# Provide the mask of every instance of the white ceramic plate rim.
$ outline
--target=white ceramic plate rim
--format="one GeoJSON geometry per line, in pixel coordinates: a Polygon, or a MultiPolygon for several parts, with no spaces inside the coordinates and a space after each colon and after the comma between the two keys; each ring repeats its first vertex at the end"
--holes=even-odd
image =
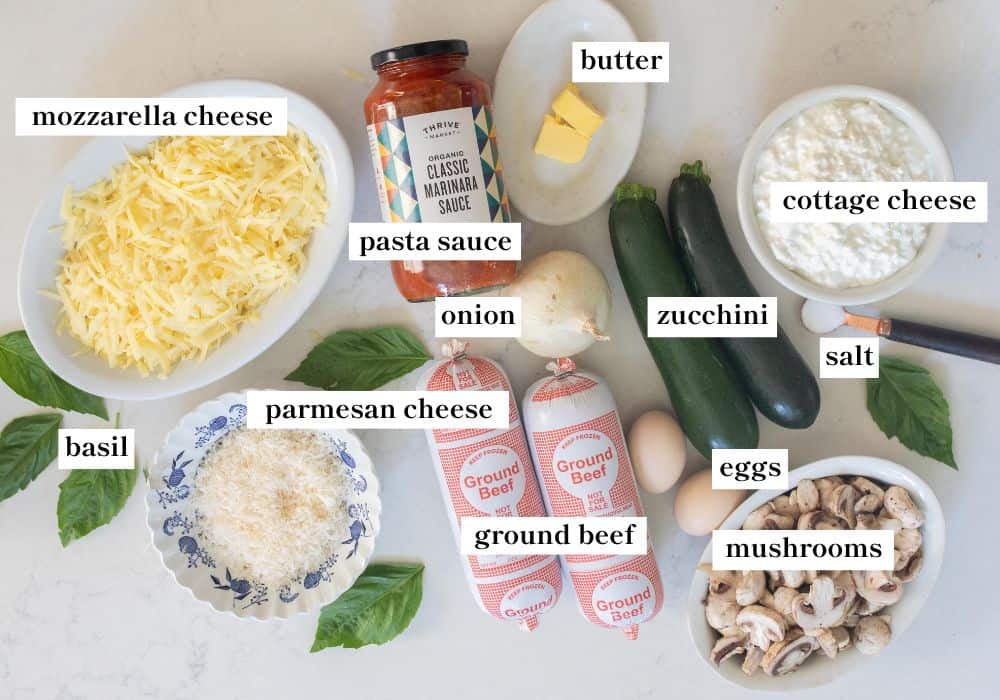
{"type": "Polygon", "coordinates": [[[167,455],[174,453],[178,446],[188,446],[190,433],[195,426],[208,423],[215,416],[226,413],[226,408],[234,403],[245,403],[247,391],[252,389],[230,392],[201,404],[182,418],[166,437],[163,444],[155,455],[145,499],[148,525],[153,546],[158,553],[161,562],[177,583],[191,594],[194,599],[208,603],[217,611],[233,614],[242,619],[266,620],[311,612],[335,600],[353,585],[370,561],[380,529],[381,504],[379,483],[370,457],[363,444],[351,430],[318,431],[329,435],[348,438],[356,464],[355,469],[364,476],[368,484],[364,499],[371,508],[372,535],[360,540],[356,554],[349,559],[342,557],[336,565],[335,579],[322,582],[314,588],[304,592],[289,603],[278,600],[244,609],[225,604],[210,583],[205,569],[204,581],[195,588],[180,580],[179,572],[180,557],[175,556],[176,542],[162,533],[165,512],[156,500],[156,487],[169,469],[167,455]],[[164,547],[168,543],[172,546],[169,552],[164,547]]]}
{"type": "MultiPolygon", "coordinates": [[[[597,182],[596,176],[573,184],[578,193],[589,190],[589,195],[574,200],[572,205],[557,208],[540,196],[528,177],[523,189],[517,178],[505,178],[505,186],[512,203],[522,215],[533,221],[546,225],[566,225],[582,220],[600,208],[609,198],[628,172],[639,148],[643,127],[647,97],[645,83],[622,84],[623,88],[636,90],[634,109],[621,117],[618,124],[604,124],[602,128],[616,127],[626,138],[623,147],[617,150],[610,149],[600,162],[590,166],[592,171],[600,173],[600,187],[584,185],[583,182],[597,182]]],[[[522,23],[509,42],[496,73],[494,96],[495,100],[494,112],[499,115],[508,80],[516,82],[516,76],[507,77],[515,58],[509,53],[535,29],[534,24],[551,12],[560,13],[560,22],[565,25],[581,19],[585,20],[596,9],[618,17],[627,36],[618,41],[637,41],[634,31],[628,21],[617,8],[601,0],[549,0],[531,13],[522,23]]],[[[499,150],[506,175],[521,167],[505,148],[502,118],[497,121],[499,150]]],[[[533,120],[518,127],[538,130],[543,115],[539,114],[537,125],[533,120]]],[[[567,74],[551,87],[556,88],[570,79],[567,74]]],[[[535,153],[529,152],[523,158],[535,158],[535,153]]]]}
{"type": "MultiPolygon", "coordinates": [[[[838,456],[817,461],[792,470],[789,474],[789,489],[758,491],[751,494],[717,529],[738,529],[750,512],[774,497],[794,488],[801,479],[837,475],[860,475],[906,488],[924,513],[926,521],[922,529],[923,538],[924,566],[915,580],[907,584],[902,601],[888,610],[892,616],[892,642],[881,654],[893,653],[900,646],[900,638],[915,619],[931,595],[942,566],[946,539],[946,526],[941,506],[929,485],[909,469],[892,461],[866,456],[838,456]]],[[[696,569],[691,584],[688,597],[688,630],[697,653],[713,671],[728,682],[746,689],[773,692],[798,691],[827,684],[840,679],[860,665],[872,663],[878,656],[865,656],[852,649],[832,660],[816,652],[795,672],[785,677],[773,678],[760,671],[749,677],[742,673],[739,663],[730,660],[719,667],[710,660],[710,651],[717,633],[709,627],[705,619],[703,601],[707,593],[709,575],[696,569]]],[[[711,563],[711,541],[704,551],[699,563],[711,563]]]]}
{"type": "Polygon", "coordinates": [[[323,162],[329,207],[324,225],[314,230],[306,266],[294,286],[277,294],[263,306],[259,320],[246,324],[201,363],[190,360],[180,364],[168,378],[142,377],[138,371],[113,369],[65,333],[59,337],[54,330],[59,302],[40,298],[39,289],[51,289],[60,254],[51,259],[52,276],[43,280],[44,273],[32,273],[27,258],[53,245],[42,236],[58,236],[48,228],[60,222],[48,215],[56,211],[67,183],[81,188],[94,180],[80,181],[81,175],[94,170],[95,164],[107,164],[102,173],[123,159],[118,155],[124,145],[136,149],[156,138],[104,136],[89,140],[64,167],[38,204],[23,245],[19,264],[18,303],[25,330],[42,359],[60,377],[79,388],[107,398],[129,400],[149,400],[181,394],[219,380],[251,361],[284,335],[319,295],[336,263],[345,239],[354,199],[354,177],[352,160],[346,143],[338,129],[320,108],[300,95],[273,84],[248,80],[224,80],[190,84],[167,93],[164,97],[209,97],[232,96],[287,97],[289,122],[301,127],[316,147],[323,162]],[[79,355],[68,351],[69,345],[81,350],[79,355]]]}
{"type": "Polygon", "coordinates": [[[943,246],[947,236],[948,225],[944,223],[930,224],[926,241],[911,262],[891,276],[874,284],[846,289],[831,289],[809,281],[778,261],[759,228],[753,201],[753,183],[759,155],[777,129],[800,112],[815,105],[834,99],[870,99],[880,104],[911,128],[929,153],[933,168],[934,180],[951,181],[954,177],[950,156],[940,136],[927,119],[910,103],[891,93],[860,85],[834,85],[806,91],[781,104],[764,119],[747,144],[740,164],[737,186],[737,202],[740,225],[752,251],[762,266],[783,286],[803,297],[846,306],[866,304],[888,298],[908,287],[931,266],[943,246]]]}

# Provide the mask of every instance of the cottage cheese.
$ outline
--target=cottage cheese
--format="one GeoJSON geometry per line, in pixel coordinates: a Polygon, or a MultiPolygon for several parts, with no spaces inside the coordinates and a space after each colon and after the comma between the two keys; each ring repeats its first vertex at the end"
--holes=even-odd
{"type": "Polygon", "coordinates": [[[889,277],[912,261],[927,237],[928,224],[898,223],[774,223],[770,216],[770,186],[772,182],[871,181],[918,181],[930,179],[930,158],[910,128],[874,101],[841,99],[826,102],[805,110],[777,130],[759,157],[753,189],[754,205],[760,229],[775,256],[782,264],[811,281],[824,287],[841,289],[869,285],[889,277]]]}

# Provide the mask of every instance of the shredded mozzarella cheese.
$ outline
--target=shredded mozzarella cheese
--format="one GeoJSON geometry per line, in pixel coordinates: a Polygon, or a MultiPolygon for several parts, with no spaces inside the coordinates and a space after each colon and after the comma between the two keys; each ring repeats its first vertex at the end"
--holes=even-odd
{"type": "Polygon", "coordinates": [[[306,260],[306,249],[312,230],[323,222],[327,207],[325,180],[316,149],[303,132],[290,126],[286,136],[203,137],[183,136],[158,139],[144,153],[133,153],[105,179],[76,194],[68,186],[62,202],[64,256],[56,279],[56,292],[62,304],[59,329],[66,330],[114,367],[136,367],[144,375],[155,372],[164,377],[183,359],[203,358],[247,322],[256,318],[260,307],[275,293],[296,279],[306,260]]]}
{"type": "Polygon", "coordinates": [[[347,498],[350,484],[330,443],[317,433],[297,430],[260,430],[238,429],[223,437],[205,457],[197,470],[193,486],[192,499],[211,553],[234,571],[271,585],[282,583],[318,569],[348,533],[347,498]]]}

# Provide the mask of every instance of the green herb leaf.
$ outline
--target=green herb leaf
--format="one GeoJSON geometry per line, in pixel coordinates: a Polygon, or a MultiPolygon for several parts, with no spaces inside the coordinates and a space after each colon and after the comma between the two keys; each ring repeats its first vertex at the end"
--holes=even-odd
{"type": "Polygon", "coordinates": [[[420,367],[431,357],[418,339],[412,333],[400,328],[385,327],[360,331],[339,331],[327,337],[311,350],[300,366],[285,378],[326,390],[364,390],[375,389],[420,367]]]}
{"type": "Polygon", "coordinates": [[[25,488],[56,458],[58,445],[58,430],[63,415],[56,413],[45,413],[16,418],[6,425],[0,433],[0,502],[25,488]]]}
{"type": "Polygon", "coordinates": [[[926,369],[898,358],[882,356],[880,360],[880,378],[867,380],[867,406],[870,414],[878,426],[889,438],[897,437],[902,444],[922,455],[936,459],[953,468],[958,469],[953,454],[949,407],[942,392],[926,369]]]}
{"type": "Polygon", "coordinates": [[[15,331],[0,337],[0,378],[18,394],[39,405],[95,415],[107,420],[108,415],[104,399],[85,392],[64,381],[49,369],[38,355],[24,331],[15,331]]]}
{"type": "Polygon", "coordinates": [[[123,508],[134,488],[138,471],[134,469],[93,469],[75,470],[61,483],[57,509],[60,541],[64,547],[74,540],[83,537],[95,529],[110,522],[123,508]]]}
{"type": "Polygon", "coordinates": [[[393,639],[407,628],[419,607],[422,597],[422,582],[423,564],[389,563],[375,563],[368,566],[352,587],[332,603],[325,606],[321,612],[311,653],[330,647],[358,648],[372,644],[381,645],[393,639]]]}

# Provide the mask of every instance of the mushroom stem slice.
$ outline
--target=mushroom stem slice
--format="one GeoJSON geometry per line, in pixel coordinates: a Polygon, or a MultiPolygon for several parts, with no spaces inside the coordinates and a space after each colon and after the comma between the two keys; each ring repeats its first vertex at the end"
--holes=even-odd
{"type": "Polygon", "coordinates": [[[752,676],[759,667],[762,660],[766,653],[761,649],[757,647],[751,646],[747,651],[742,667],[743,672],[748,676],[752,676]]]}

